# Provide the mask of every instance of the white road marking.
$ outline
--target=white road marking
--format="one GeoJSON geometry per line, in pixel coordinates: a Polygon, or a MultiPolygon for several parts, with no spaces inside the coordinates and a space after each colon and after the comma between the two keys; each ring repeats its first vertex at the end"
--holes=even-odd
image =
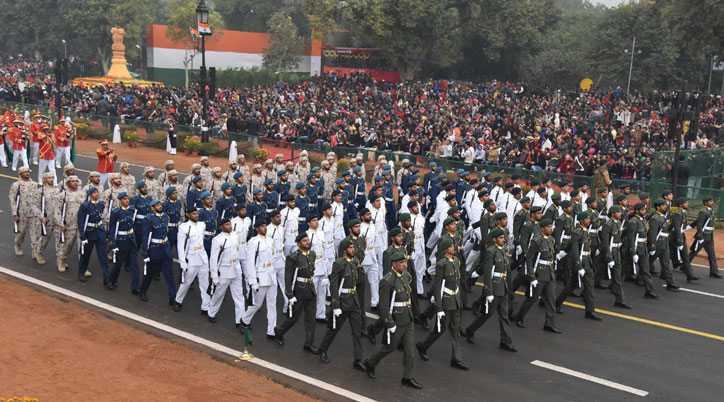
{"type": "Polygon", "coordinates": [[[597,377],[560,366],[544,362],[537,360],[535,360],[530,363],[533,365],[551,370],[585,380],[596,383],[643,397],[648,395],[648,392],[597,377]]]}
{"type": "MultiPolygon", "coordinates": [[[[707,296],[724,299],[724,296],[722,295],[715,294],[696,290],[691,289],[687,289],[682,287],[678,290],[682,291],[697,294],[707,296]]],[[[668,285],[664,284],[661,286],[665,287],[668,285]]]]}
{"type": "MultiPolygon", "coordinates": [[[[21,273],[0,266],[0,272],[13,277],[33,284],[104,310],[171,334],[236,358],[243,352],[231,348],[170,326],[141,316],[69,290],[21,273]]],[[[374,400],[342,388],[258,358],[254,358],[248,362],[308,384],[352,400],[370,402],[374,400]]]]}

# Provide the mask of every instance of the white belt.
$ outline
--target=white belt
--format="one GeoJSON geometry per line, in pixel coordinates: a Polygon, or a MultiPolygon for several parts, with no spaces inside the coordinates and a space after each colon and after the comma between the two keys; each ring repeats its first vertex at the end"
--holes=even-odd
{"type": "Polygon", "coordinates": [[[298,277],[297,279],[296,277],[296,281],[302,283],[312,283],[312,278],[302,278],[298,277]]]}
{"type": "Polygon", "coordinates": [[[227,261],[226,262],[230,264],[232,264],[238,262],[238,259],[234,258],[232,259],[231,259],[227,261]]]}
{"type": "Polygon", "coordinates": [[[704,226],[703,231],[708,232],[712,231],[715,229],[712,227],[705,227],[704,226]]]}
{"type": "Polygon", "coordinates": [[[411,305],[409,299],[408,301],[402,302],[393,302],[393,307],[408,307],[411,305]]]}
{"type": "Polygon", "coordinates": [[[306,217],[299,217],[298,220],[300,222],[304,222],[306,221],[306,217]]]}
{"type": "Polygon", "coordinates": [[[393,202],[394,200],[393,198],[389,198],[385,197],[385,199],[384,197],[385,201],[389,202],[393,202]]]}
{"type": "Polygon", "coordinates": [[[561,238],[563,240],[567,240],[571,239],[571,236],[569,235],[562,235],[561,238]]]}
{"type": "Polygon", "coordinates": [[[96,228],[100,227],[101,224],[99,223],[87,223],[87,227],[92,227],[96,228]]]}
{"type": "Polygon", "coordinates": [[[266,213],[271,213],[273,210],[274,209],[266,209],[266,213]]]}
{"type": "Polygon", "coordinates": [[[214,232],[208,231],[204,231],[204,235],[212,236],[216,233],[214,232]]]}
{"type": "Polygon", "coordinates": [[[318,205],[315,203],[309,203],[308,206],[311,207],[315,207],[318,205]]]}
{"type": "Polygon", "coordinates": [[[541,260],[537,263],[540,265],[551,265],[552,263],[552,261],[541,260]]]}
{"type": "Polygon", "coordinates": [[[121,231],[117,232],[117,235],[126,236],[134,233],[133,229],[132,229],[128,231],[121,231]]]}
{"type": "Polygon", "coordinates": [[[168,227],[178,227],[179,225],[179,223],[168,223],[168,227]]]}
{"type": "Polygon", "coordinates": [[[496,271],[492,272],[492,276],[495,277],[501,277],[505,278],[507,275],[507,273],[503,272],[505,273],[495,272],[496,271]]]}
{"type": "Polygon", "coordinates": [[[355,293],[355,289],[354,288],[346,289],[348,288],[339,289],[341,294],[346,294],[355,293]]]}
{"type": "Polygon", "coordinates": [[[458,293],[458,289],[454,290],[452,290],[448,288],[444,287],[446,288],[443,288],[443,292],[446,294],[451,295],[456,295],[458,293]]]}
{"type": "Polygon", "coordinates": [[[147,215],[137,214],[136,217],[136,219],[144,219],[146,216],[147,215]]]}
{"type": "Polygon", "coordinates": [[[360,195],[364,195],[364,192],[358,192],[355,194],[360,195]]]}
{"type": "Polygon", "coordinates": [[[159,244],[163,244],[167,242],[167,238],[160,239],[156,239],[152,238],[151,241],[151,243],[159,244]]]}
{"type": "Polygon", "coordinates": [[[590,252],[589,251],[585,251],[581,253],[581,256],[589,256],[590,254],[590,252]]]}
{"type": "Polygon", "coordinates": [[[613,247],[619,247],[623,244],[621,243],[614,243],[610,246],[613,247]]]}
{"type": "Polygon", "coordinates": [[[669,237],[669,233],[663,233],[659,234],[660,237],[667,238],[669,237]]]}
{"type": "Polygon", "coordinates": [[[598,233],[600,230],[600,228],[595,228],[597,229],[590,228],[592,229],[588,229],[588,232],[591,233],[598,233]]]}
{"type": "MultiPolygon", "coordinates": [[[[644,239],[637,239],[637,242],[640,243],[645,243],[647,241],[644,237],[644,239]]],[[[667,235],[668,237],[668,234],[667,235]]]]}

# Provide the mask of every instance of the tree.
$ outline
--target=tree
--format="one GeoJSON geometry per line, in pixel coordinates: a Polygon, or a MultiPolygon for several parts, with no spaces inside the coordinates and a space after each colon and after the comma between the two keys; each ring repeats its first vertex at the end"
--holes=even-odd
{"type": "Polygon", "coordinates": [[[283,72],[297,67],[301,59],[301,52],[305,41],[297,33],[297,29],[290,15],[288,15],[288,10],[282,10],[272,15],[268,23],[270,38],[269,44],[263,51],[263,66],[276,71],[279,75],[280,82],[283,78],[283,72]]]}
{"type": "Polygon", "coordinates": [[[43,55],[63,55],[61,39],[64,31],[62,21],[56,15],[56,10],[60,7],[59,0],[25,0],[21,2],[13,0],[0,0],[0,7],[3,11],[3,45],[9,50],[13,50],[23,53],[29,53],[38,59],[43,55]]]}
{"type": "Polygon", "coordinates": [[[337,27],[335,18],[343,9],[345,3],[334,0],[303,0],[303,9],[309,21],[309,24],[312,30],[312,34],[315,39],[322,38],[334,32],[337,27]]]}
{"type": "MultiPolygon", "coordinates": [[[[182,0],[175,4],[175,9],[169,18],[166,36],[173,41],[183,44],[185,52],[183,61],[185,77],[185,86],[188,87],[189,83],[189,66],[191,62],[200,52],[200,39],[191,36],[189,28],[196,29],[197,25],[196,9],[197,3],[193,0],[182,0]]],[[[209,24],[214,35],[222,35],[219,31],[224,28],[223,20],[221,16],[218,12],[212,10],[209,14],[209,24]]]]}

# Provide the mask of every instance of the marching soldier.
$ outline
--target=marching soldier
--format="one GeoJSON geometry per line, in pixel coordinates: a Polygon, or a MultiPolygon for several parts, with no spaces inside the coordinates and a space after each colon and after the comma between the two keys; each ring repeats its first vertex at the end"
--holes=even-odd
{"type": "Polygon", "coordinates": [[[176,291],[173,274],[172,265],[173,263],[171,249],[168,240],[168,217],[163,211],[163,206],[159,200],[153,200],[150,205],[153,212],[145,220],[145,228],[144,232],[146,235],[142,242],[144,266],[143,271],[143,279],[140,291],[140,300],[145,302],[149,300],[147,294],[151,282],[153,278],[157,273],[162,272],[167,286],[169,299],[169,305],[174,306],[175,304],[176,291]]]}
{"type": "MultiPolygon", "coordinates": [[[[306,221],[306,217],[310,212],[310,198],[306,193],[307,189],[304,183],[298,182],[295,186],[296,191],[297,195],[295,199],[295,205],[299,211],[298,220],[298,229],[300,233],[308,229],[308,225],[306,221]]],[[[316,207],[314,212],[316,215],[316,207]]]]}
{"type": "MultiPolygon", "coordinates": [[[[309,215],[308,222],[310,227],[306,232],[309,237],[310,246],[310,250],[314,251],[315,255],[315,268],[313,278],[313,283],[315,288],[316,298],[316,318],[325,317],[326,305],[326,288],[323,281],[328,278],[328,270],[332,270],[325,258],[325,250],[328,246],[325,238],[326,233],[319,228],[319,221],[317,215],[309,215]]],[[[284,306],[283,311],[287,314],[287,306],[284,306]]],[[[296,244],[294,249],[290,254],[296,251],[296,244]]]]}
{"type": "Polygon", "coordinates": [[[264,187],[263,182],[264,184],[264,178],[262,175],[262,167],[259,163],[253,165],[252,170],[252,174],[250,179],[250,183],[249,192],[253,196],[255,190],[258,189],[262,191],[264,187]]]}
{"type": "Polygon", "coordinates": [[[209,156],[202,156],[199,161],[200,169],[199,171],[200,175],[204,181],[204,187],[206,190],[210,190],[210,183],[213,170],[210,165],[209,156]]]}
{"type": "Polygon", "coordinates": [[[53,140],[52,136],[49,132],[49,126],[43,122],[42,130],[38,134],[38,142],[34,142],[34,145],[38,147],[36,154],[35,163],[38,164],[38,157],[40,162],[38,173],[39,183],[42,176],[47,172],[52,173],[54,178],[54,184],[57,184],[57,180],[54,167],[55,163],[54,159],[53,140]]]}
{"type": "Polygon", "coordinates": [[[132,295],[140,295],[139,271],[137,254],[138,246],[134,232],[134,218],[136,211],[130,205],[130,199],[126,191],[119,193],[116,197],[120,205],[111,212],[109,231],[114,266],[110,273],[108,282],[106,288],[112,290],[116,289],[121,266],[125,264],[129,265],[132,278],[131,283],[131,291],[132,295]]]}
{"type": "Polygon", "coordinates": [[[109,143],[107,139],[100,141],[101,148],[97,149],[96,153],[98,157],[98,162],[97,169],[100,174],[100,180],[99,191],[103,188],[109,179],[110,175],[114,173],[114,164],[117,159],[117,157],[112,149],[108,147],[109,143]]]}
{"type": "Polygon", "coordinates": [[[70,156],[71,146],[75,131],[71,124],[69,117],[64,123],[59,122],[54,129],[53,135],[55,140],[56,150],[55,160],[56,168],[61,168],[61,163],[70,164],[72,163],[70,156]],[[60,159],[64,157],[64,161],[60,159]]]}
{"type": "Polygon", "coordinates": [[[715,253],[713,233],[714,229],[714,220],[712,208],[714,201],[710,196],[706,196],[703,200],[704,208],[699,213],[696,222],[696,232],[694,236],[694,241],[690,249],[690,257],[692,261],[703,248],[707,253],[710,271],[709,276],[713,278],[721,279],[723,276],[719,272],[715,253]]]}
{"type": "MultiPolygon", "coordinates": [[[[601,222],[600,235],[600,259],[603,266],[601,269],[605,269],[610,272],[609,276],[611,280],[611,290],[615,296],[615,301],[614,306],[626,309],[631,309],[631,306],[626,302],[622,287],[621,276],[622,267],[621,258],[621,248],[626,247],[631,250],[635,249],[628,244],[622,245],[621,228],[621,218],[623,211],[620,206],[612,206],[608,212],[611,219],[601,222]]],[[[594,209],[587,211],[593,216],[598,217],[598,212],[594,209]]],[[[643,210],[642,204],[637,211],[643,210]]],[[[634,236],[631,241],[635,240],[637,236],[634,236]]]]}
{"type": "Polygon", "coordinates": [[[263,196],[261,188],[257,188],[252,191],[253,198],[252,202],[247,205],[247,215],[251,220],[253,229],[252,232],[252,236],[256,234],[255,228],[257,222],[262,222],[266,224],[267,214],[267,206],[265,202],[263,202],[263,196]]]}
{"type": "Polygon", "coordinates": [[[234,197],[236,205],[242,204],[246,205],[250,200],[248,190],[245,182],[243,173],[238,172],[233,175],[234,184],[232,186],[232,196],[234,197]]]}
{"type": "Polygon", "coordinates": [[[285,268],[285,293],[287,297],[289,306],[288,308],[289,314],[281,325],[274,330],[276,340],[278,344],[285,345],[284,335],[295,323],[304,314],[305,338],[303,350],[315,354],[319,353],[318,349],[313,345],[315,333],[316,296],[312,278],[314,274],[316,257],[315,252],[310,250],[310,242],[307,233],[298,234],[295,240],[299,249],[286,257],[285,268]]]}
{"type": "Polygon", "coordinates": [[[213,208],[211,195],[208,191],[204,191],[199,196],[202,205],[199,211],[199,220],[205,223],[204,242],[204,248],[207,254],[207,256],[210,255],[213,237],[218,233],[217,226],[217,211],[213,208]]]}
{"type": "Polygon", "coordinates": [[[147,188],[148,194],[153,200],[159,199],[161,186],[159,182],[154,178],[155,174],[155,168],[151,166],[148,166],[144,168],[143,178],[142,179],[145,183],[147,188]]]}
{"type": "Polygon", "coordinates": [[[172,252],[177,246],[177,239],[179,227],[184,215],[182,204],[178,199],[178,193],[175,187],[170,187],[165,190],[166,200],[162,202],[164,212],[168,217],[168,238],[172,252]]]}
{"type": "Polygon", "coordinates": [[[332,192],[335,188],[336,172],[336,165],[334,173],[331,170],[331,166],[329,161],[325,160],[321,162],[321,184],[323,189],[323,193],[322,198],[326,200],[330,200],[332,192]]]}
{"type": "Polygon", "coordinates": [[[420,204],[416,201],[412,201],[407,205],[410,211],[411,221],[411,229],[414,235],[412,258],[416,273],[416,292],[418,296],[424,294],[423,277],[427,269],[427,261],[425,253],[424,226],[425,217],[420,212],[420,204]]]}
{"type": "Polygon", "coordinates": [[[231,160],[227,162],[227,170],[222,176],[222,180],[225,182],[232,184],[234,183],[234,175],[239,171],[238,169],[238,165],[237,161],[231,161],[231,160]]]}
{"type": "MultiPolygon", "coordinates": [[[[361,264],[369,283],[371,297],[371,311],[377,312],[377,305],[372,302],[376,303],[379,298],[379,266],[377,260],[377,254],[375,250],[378,240],[375,226],[372,222],[372,215],[369,209],[363,207],[360,211],[360,237],[365,238],[365,251],[361,264]]],[[[361,320],[365,321],[365,316],[363,315],[361,320]]]]}
{"type": "Polygon", "coordinates": [[[286,195],[290,195],[292,189],[291,184],[288,179],[288,175],[286,170],[279,170],[277,173],[277,181],[274,185],[274,189],[280,199],[286,198],[286,195]]]}
{"type": "Polygon", "coordinates": [[[99,193],[97,187],[90,187],[87,191],[88,199],[79,207],[77,220],[79,237],[81,242],[81,246],[79,270],[79,281],[83,282],[87,281],[86,273],[93,248],[95,247],[98,261],[101,266],[103,275],[103,285],[108,287],[110,272],[107,264],[106,231],[103,222],[103,215],[105,208],[105,203],[99,199],[99,193]]]}
{"type": "Polygon", "coordinates": [[[218,214],[218,218],[219,222],[225,218],[233,219],[234,213],[234,209],[235,201],[232,195],[231,185],[227,182],[223,182],[220,187],[220,197],[216,198],[212,196],[212,200],[214,203],[218,214]]]}
{"type": "Polygon", "coordinates": [[[242,314],[244,310],[244,302],[241,265],[238,259],[241,245],[238,235],[232,231],[232,225],[229,218],[223,218],[220,223],[220,233],[213,238],[211,252],[209,259],[212,285],[211,291],[212,295],[208,311],[209,322],[216,323],[216,317],[226,293],[227,289],[230,289],[235,308],[235,324],[240,325],[242,314]]]}
{"type": "Polygon", "coordinates": [[[304,231],[299,230],[301,223],[303,222],[300,216],[300,210],[296,206],[296,201],[293,196],[287,195],[283,200],[286,205],[280,212],[281,217],[281,225],[284,229],[284,256],[287,256],[295,250],[296,246],[294,240],[298,234],[304,232],[304,231]]]}
{"type": "MultiPolygon", "coordinates": [[[[89,173],[88,182],[87,184],[82,187],[81,191],[84,193],[88,194],[88,190],[93,187],[99,189],[99,195],[101,190],[100,181],[100,173],[96,171],[93,171],[89,173]]],[[[88,197],[85,199],[87,200],[90,198],[88,197]]]]}
{"type": "Polygon", "coordinates": [[[267,227],[267,237],[272,241],[272,259],[271,259],[273,271],[276,276],[276,282],[282,290],[285,306],[287,303],[287,299],[282,287],[285,278],[284,237],[285,228],[281,224],[281,214],[279,210],[273,210],[269,215],[270,222],[267,227]]]}
{"type": "MultiPolygon", "coordinates": [[[[78,228],[77,221],[78,211],[81,205],[86,200],[86,195],[80,191],[78,176],[72,175],[65,178],[65,189],[57,195],[57,208],[55,211],[55,218],[58,223],[59,227],[56,232],[56,236],[61,239],[60,241],[63,245],[56,250],[58,271],[65,272],[68,267],[66,260],[72,249],[78,236],[78,228]]],[[[90,277],[90,272],[86,270],[86,275],[90,277]]]]}
{"type": "Polygon", "coordinates": [[[101,198],[104,202],[106,206],[106,210],[104,212],[104,222],[110,231],[112,228],[109,224],[112,213],[118,206],[119,199],[118,195],[122,193],[129,193],[121,186],[121,176],[117,172],[110,175],[109,183],[109,188],[103,191],[101,198]]]}
{"type": "Polygon", "coordinates": [[[202,180],[201,187],[197,187],[200,189],[203,189],[203,178],[200,174],[201,169],[201,165],[197,163],[191,165],[190,174],[184,180],[182,184],[182,198],[187,199],[187,205],[189,205],[188,199],[189,197],[189,193],[192,187],[193,187],[194,179],[198,177],[202,180]]]}
{"type": "Polygon", "coordinates": [[[264,189],[262,199],[266,206],[266,210],[265,212],[267,215],[277,208],[281,200],[278,195],[274,189],[274,181],[271,179],[266,179],[264,182],[264,189]]]}
{"type": "MultiPolygon", "coordinates": [[[[57,196],[59,192],[54,185],[55,176],[54,173],[47,172],[42,176],[43,182],[39,188],[37,188],[33,194],[33,204],[37,209],[39,218],[32,221],[31,231],[32,243],[34,244],[33,251],[34,259],[41,265],[46,264],[43,256],[43,252],[49,241],[52,234],[57,232],[58,224],[55,218],[55,211],[58,205],[57,196]]],[[[56,235],[55,242],[56,250],[60,248],[60,239],[56,235]]]]}
{"type": "MultiPolygon", "coordinates": [[[[577,281],[573,269],[573,265],[570,256],[570,242],[572,234],[575,228],[574,219],[571,215],[573,210],[573,203],[569,200],[565,200],[560,203],[563,213],[555,220],[553,236],[556,241],[558,254],[556,256],[557,272],[559,268],[563,272],[564,286],[573,286],[573,281],[577,281]]],[[[557,306],[557,312],[562,314],[562,309],[557,306]]]]}
{"type": "Polygon", "coordinates": [[[121,185],[129,195],[136,189],[136,180],[134,176],[130,174],[130,165],[126,162],[121,162],[119,167],[121,178],[121,185]]]}
{"type": "MultiPolygon", "coordinates": [[[[30,169],[26,166],[22,166],[19,171],[19,180],[13,183],[10,188],[9,199],[14,222],[15,236],[14,242],[15,256],[23,256],[22,245],[28,229],[31,229],[31,223],[39,214],[39,206],[33,204],[33,195],[37,188],[37,183],[30,179],[30,169]]],[[[31,231],[31,248],[33,244],[31,231]]],[[[35,254],[33,249],[33,255],[35,254]]]]}
{"type": "Polygon", "coordinates": [[[667,282],[666,289],[674,291],[680,288],[674,281],[673,274],[673,270],[669,248],[669,223],[667,218],[669,205],[663,200],[657,200],[654,202],[655,214],[649,219],[649,226],[647,238],[647,247],[649,250],[649,267],[652,267],[657,259],[661,267],[661,277],[667,282]]]}
{"type": "Polygon", "coordinates": [[[222,178],[222,173],[220,167],[213,167],[210,180],[207,186],[207,191],[211,192],[212,198],[213,205],[222,197],[223,193],[222,185],[226,183],[222,178]]]}
{"type": "Polygon", "coordinates": [[[12,153],[13,157],[12,166],[12,170],[16,172],[18,162],[22,161],[23,167],[29,168],[29,167],[26,149],[27,145],[27,127],[24,120],[15,120],[12,127],[8,131],[8,138],[12,143],[12,153]]]}
{"type": "Polygon", "coordinates": [[[185,212],[185,200],[182,196],[181,192],[182,186],[178,181],[178,172],[175,170],[170,170],[162,173],[165,174],[163,183],[161,189],[162,201],[165,201],[167,199],[165,195],[167,189],[171,187],[175,187],[177,191],[177,199],[184,207],[185,212]]]}
{"type": "Polygon", "coordinates": [[[147,240],[147,236],[146,232],[147,226],[145,221],[152,213],[151,207],[150,205],[153,200],[148,194],[144,179],[136,184],[137,195],[131,198],[130,204],[135,211],[134,224],[134,231],[136,239],[136,244],[138,248],[141,248],[143,241],[147,240]]]}
{"type": "Polygon", "coordinates": [[[686,215],[689,205],[686,198],[678,198],[674,204],[679,207],[678,210],[671,214],[670,234],[671,232],[670,245],[672,250],[676,250],[676,256],[672,258],[678,263],[687,278],[687,282],[698,280],[699,278],[695,276],[692,268],[686,240],[685,230],[687,230],[687,220],[686,215]]]}
{"type": "MultiPolygon", "coordinates": [[[[59,191],[61,192],[65,190],[66,181],[68,177],[76,175],[75,174],[75,169],[73,165],[69,163],[63,167],[63,178],[58,184],[59,191]]],[[[80,181],[78,178],[78,184],[80,188],[80,181]]]]}
{"type": "Polygon", "coordinates": [[[192,207],[198,209],[202,208],[202,203],[200,198],[200,194],[205,191],[203,188],[203,179],[198,176],[191,179],[190,183],[190,187],[187,188],[186,197],[186,210],[190,210],[192,207]]]}
{"type": "MultiPolygon", "coordinates": [[[[366,238],[361,235],[361,221],[358,219],[352,219],[346,224],[350,235],[345,238],[352,242],[355,250],[355,256],[358,262],[363,260],[366,252],[366,238]]],[[[363,315],[365,310],[367,280],[365,280],[365,273],[360,263],[357,267],[358,271],[356,286],[356,292],[363,315]]],[[[344,254],[344,250],[341,246],[341,241],[340,243],[340,247],[337,251],[336,255],[341,256],[344,254]]],[[[331,272],[331,265],[330,267],[330,274],[331,272]]]]}
{"type": "MultiPolygon", "coordinates": [[[[172,160],[167,160],[164,165],[164,171],[159,174],[157,179],[159,183],[161,190],[164,191],[168,187],[169,177],[169,172],[175,170],[175,162],[172,160]]],[[[175,181],[172,185],[179,186],[175,181]]]]}
{"type": "Polygon", "coordinates": [[[644,204],[639,202],[634,207],[636,214],[627,224],[626,235],[628,243],[627,245],[631,254],[634,266],[638,273],[638,281],[643,282],[645,289],[645,297],[655,299],[659,297],[654,291],[654,287],[650,272],[649,255],[647,245],[647,233],[645,220],[646,210],[644,204]]]}
{"type": "Polygon", "coordinates": [[[277,317],[276,301],[277,297],[277,288],[276,275],[271,263],[272,255],[272,240],[266,236],[267,232],[267,225],[262,219],[254,223],[256,235],[247,242],[246,259],[242,266],[253,295],[253,303],[247,306],[242,316],[241,326],[246,328],[262,305],[266,302],[267,322],[266,337],[274,340],[277,317]]]}

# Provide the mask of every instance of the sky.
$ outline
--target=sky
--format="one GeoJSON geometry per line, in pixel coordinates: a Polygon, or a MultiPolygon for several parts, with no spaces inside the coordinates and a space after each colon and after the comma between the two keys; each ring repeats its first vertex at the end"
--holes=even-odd
{"type": "Polygon", "coordinates": [[[591,3],[596,4],[601,4],[605,5],[609,7],[616,6],[621,3],[625,1],[626,0],[589,0],[591,3]]]}

